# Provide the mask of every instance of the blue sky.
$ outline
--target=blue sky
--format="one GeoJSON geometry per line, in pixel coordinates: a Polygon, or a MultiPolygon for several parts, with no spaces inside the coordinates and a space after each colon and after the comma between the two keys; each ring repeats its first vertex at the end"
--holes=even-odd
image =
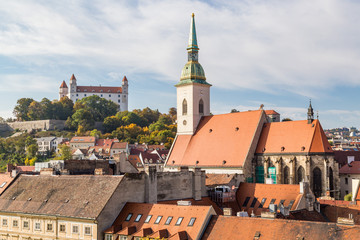
{"type": "Polygon", "coordinates": [[[205,71],[207,81],[213,85],[211,89],[211,112],[215,114],[226,113],[235,108],[241,110],[258,109],[261,103],[268,109],[279,111],[281,118],[289,117],[295,120],[305,119],[310,97],[324,128],[360,126],[360,111],[359,107],[360,93],[360,29],[357,25],[360,19],[360,2],[345,0],[283,1],[253,1],[192,1],[188,0],[122,1],[110,0],[88,1],[9,1],[0,4],[0,116],[9,118],[18,98],[31,97],[38,101],[45,97],[51,100],[58,98],[58,89],[63,79],[68,82],[72,73],[76,76],[79,85],[119,85],[125,74],[129,81],[129,109],[149,107],[165,112],[176,104],[176,91],[174,85],[179,81],[181,70],[187,60],[186,50],[191,12],[195,13],[199,47],[199,60],[205,71]]]}

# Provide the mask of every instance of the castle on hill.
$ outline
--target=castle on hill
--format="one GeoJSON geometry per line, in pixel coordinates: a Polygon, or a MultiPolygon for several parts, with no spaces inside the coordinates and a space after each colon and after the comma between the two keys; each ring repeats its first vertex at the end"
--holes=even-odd
{"type": "Polygon", "coordinates": [[[96,95],[100,97],[105,99],[110,100],[119,105],[119,111],[128,111],[128,81],[125,75],[122,81],[122,85],[118,87],[101,86],[78,86],[77,81],[73,73],[70,79],[70,87],[69,89],[65,81],[63,81],[59,89],[59,101],[63,97],[67,96],[70,99],[75,103],[77,101],[89,96],[96,95]]]}

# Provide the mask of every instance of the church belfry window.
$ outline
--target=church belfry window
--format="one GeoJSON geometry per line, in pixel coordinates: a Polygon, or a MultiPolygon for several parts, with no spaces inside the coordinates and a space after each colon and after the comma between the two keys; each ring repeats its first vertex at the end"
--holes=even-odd
{"type": "Polygon", "coordinates": [[[202,99],[200,99],[199,104],[199,114],[202,115],[204,114],[204,103],[202,99]]]}
{"type": "Polygon", "coordinates": [[[182,115],[187,115],[187,103],[186,99],[184,99],[182,105],[182,115]]]}

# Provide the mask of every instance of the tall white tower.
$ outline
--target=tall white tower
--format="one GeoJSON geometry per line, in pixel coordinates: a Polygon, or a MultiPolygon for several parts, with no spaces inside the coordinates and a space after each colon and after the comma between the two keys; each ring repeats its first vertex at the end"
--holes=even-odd
{"type": "Polygon", "coordinates": [[[70,99],[74,102],[75,102],[77,89],[77,81],[73,73],[70,79],[69,97],[69,99],[70,99]]]}
{"type": "Polygon", "coordinates": [[[68,89],[67,85],[65,81],[63,81],[59,89],[59,100],[63,97],[68,96],[68,89]]]}
{"type": "Polygon", "coordinates": [[[188,54],[188,61],[185,65],[182,70],[180,81],[179,83],[175,85],[177,89],[177,134],[184,134],[193,135],[202,116],[210,115],[210,90],[211,84],[207,83],[206,80],[204,71],[198,60],[198,53],[199,49],[197,43],[194,15],[194,12],[192,15],[190,28],[189,43],[187,48],[188,54]]]}

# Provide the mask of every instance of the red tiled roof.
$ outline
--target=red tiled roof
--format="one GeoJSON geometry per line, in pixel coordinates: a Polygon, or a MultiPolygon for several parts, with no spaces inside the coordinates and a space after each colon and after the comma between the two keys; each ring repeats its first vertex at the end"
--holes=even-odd
{"type": "Polygon", "coordinates": [[[113,143],[111,148],[114,149],[126,149],[126,148],[128,144],[127,142],[115,142],[113,143]]]}
{"type": "Polygon", "coordinates": [[[82,137],[80,136],[78,137],[73,137],[70,142],[71,143],[94,143],[95,145],[96,138],[94,137],[82,136],[82,137]]]}
{"type": "Polygon", "coordinates": [[[255,215],[260,215],[262,211],[268,211],[267,209],[272,199],[276,199],[275,200],[274,204],[280,205],[279,204],[281,200],[285,200],[283,204],[286,208],[290,203],[290,201],[294,201],[294,202],[290,210],[296,210],[299,201],[301,197],[299,185],[283,184],[271,184],[249,183],[241,183],[236,194],[236,198],[237,202],[241,209],[247,211],[249,216],[253,210],[255,215]],[[258,208],[263,198],[267,198],[262,208],[258,208]],[[254,207],[251,207],[254,198],[257,198],[254,207]],[[249,199],[245,207],[244,203],[249,196],[249,199]]]}
{"type": "Polygon", "coordinates": [[[60,87],[61,88],[68,88],[66,83],[67,82],[63,81],[60,87]]]}
{"type": "Polygon", "coordinates": [[[207,186],[226,185],[230,183],[230,181],[234,178],[235,174],[206,174],[206,186],[207,186]]]}
{"type": "Polygon", "coordinates": [[[143,165],[138,155],[129,155],[128,160],[137,170],[139,168],[138,163],[142,164],[141,165],[140,167],[143,167],[143,165]]]}
{"type": "Polygon", "coordinates": [[[16,166],[16,169],[20,171],[18,172],[33,172],[35,170],[35,166],[16,166]]]}
{"type": "Polygon", "coordinates": [[[274,110],[265,110],[265,114],[268,115],[281,115],[278,113],[274,110]]]}
{"type": "Polygon", "coordinates": [[[122,87],[112,87],[94,86],[77,86],[77,90],[75,91],[79,92],[96,93],[105,93],[103,94],[110,93],[122,93],[122,87]]]}
{"type": "Polygon", "coordinates": [[[1,173],[0,176],[0,194],[2,194],[15,178],[11,177],[11,173],[9,172],[5,173],[1,173]]]}
{"type": "Polygon", "coordinates": [[[342,174],[360,174],[360,161],[353,161],[349,164],[346,164],[342,167],[339,169],[339,173],[342,174]]]}
{"type": "Polygon", "coordinates": [[[266,153],[284,153],[307,152],[312,152],[331,153],[333,152],[331,147],[318,120],[314,120],[312,124],[308,124],[307,120],[303,120],[301,121],[294,121],[278,122],[266,123],[263,128],[256,151],[257,154],[266,153]]]}
{"type": "Polygon", "coordinates": [[[71,80],[76,80],[76,79],[73,73],[70,79],[71,80]]]}
{"type": "Polygon", "coordinates": [[[265,116],[262,110],[253,111],[233,113],[210,116],[206,116],[202,118],[194,135],[177,135],[174,145],[167,162],[167,166],[194,166],[198,160],[197,166],[208,167],[220,166],[227,167],[242,167],[248,156],[250,147],[254,144],[254,136],[256,131],[260,126],[261,120],[265,121],[265,116]]]}
{"type": "Polygon", "coordinates": [[[138,237],[141,233],[150,234],[142,237],[150,236],[155,237],[166,237],[173,236],[180,232],[186,231],[186,232],[190,239],[198,239],[211,215],[215,215],[215,212],[211,206],[181,206],[166,204],[131,203],[126,203],[126,204],[115,221],[112,227],[106,230],[105,233],[114,233],[113,230],[118,226],[122,226],[122,229],[133,227],[136,227],[137,232],[132,233],[138,237]],[[196,218],[193,226],[189,227],[188,224],[193,216],[196,218]],[[158,216],[163,216],[158,224],[154,223],[158,216]],[[183,219],[179,225],[175,225],[179,217],[183,217],[183,219]],[[169,216],[173,217],[169,224],[165,224],[169,216]],[[136,223],[135,220],[139,214],[142,214],[141,218],[136,223]],[[145,222],[146,218],[150,215],[152,216],[147,224],[145,222]],[[131,212],[132,215],[129,221],[125,220],[131,212]],[[152,230],[145,233],[140,229],[150,229],[152,230]]]}
{"type": "Polygon", "coordinates": [[[344,239],[348,240],[359,239],[360,233],[360,228],[358,228],[343,226],[333,223],[302,221],[275,219],[267,219],[243,217],[214,216],[210,222],[204,235],[201,240],[216,240],[220,239],[224,240],[231,239],[251,239],[268,240],[309,239],[315,240],[336,239],[344,239]]]}
{"type": "MultiPolygon", "coordinates": [[[[195,200],[192,198],[186,199],[182,199],[182,201],[190,201],[192,206],[212,206],[214,209],[216,213],[216,214],[221,215],[223,214],[223,211],[219,208],[217,204],[210,199],[210,197],[202,197],[201,200],[195,200]]],[[[164,204],[170,204],[177,205],[177,201],[179,200],[169,200],[165,201],[159,201],[159,203],[164,204]]]]}
{"type": "Polygon", "coordinates": [[[127,78],[125,77],[127,76],[124,76],[122,82],[128,82],[127,78]]]}

